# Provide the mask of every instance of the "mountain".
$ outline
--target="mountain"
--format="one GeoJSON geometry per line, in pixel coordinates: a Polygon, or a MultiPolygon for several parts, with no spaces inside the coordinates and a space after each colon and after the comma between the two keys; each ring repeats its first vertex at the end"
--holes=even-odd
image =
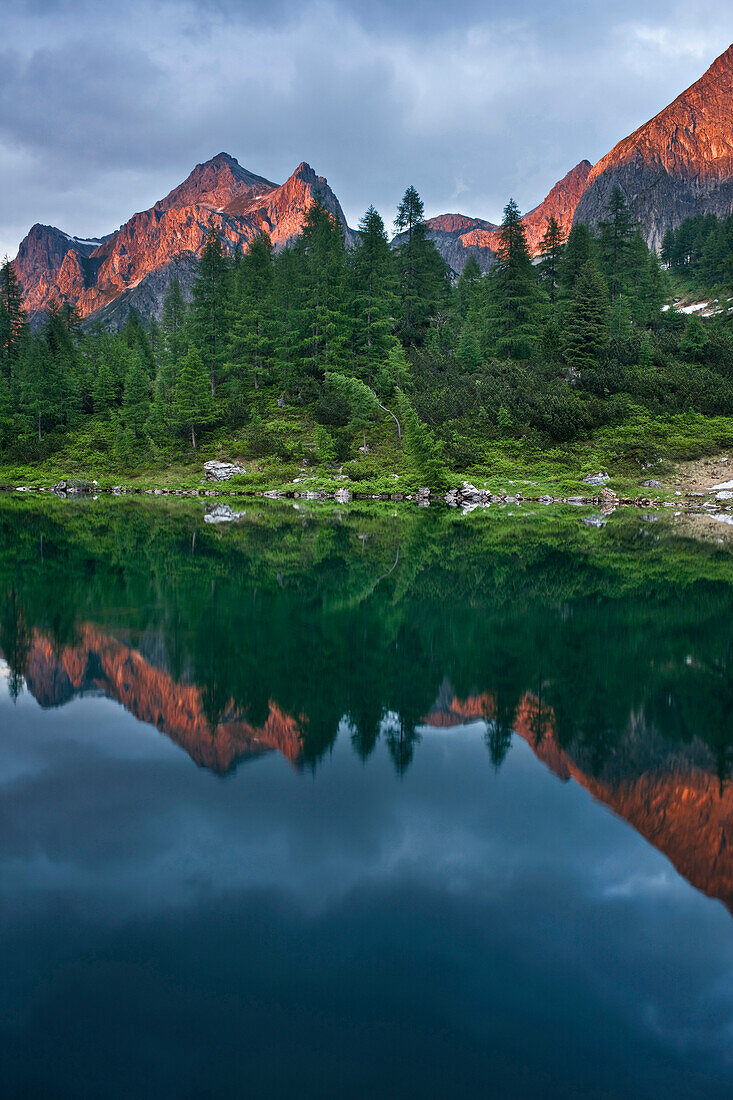
{"type": "Polygon", "coordinates": [[[733,213],[733,45],[715,61],[701,78],[657,115],[619,143],[593,167],[584,193],[575,211],[575,221],[596,224],[602,219],[612,188],[620,186],[651,247],[659,248],[666,230],[677,226],[686,217],[700,213],[712,213],[725,217],[733,213]]]}
{"type": "Polygon", "coordinates": [[[123,322],[133,305],[145,316],[159,315],[168,285],[175,275],[186,289],[190,286],[210,225],[215,229],[227,251],[233,252],[263,232],[269,233],[277,250],[287,246],[301,231],[308,210],[317,197],[343,225],[349,244],[353,239],[339,202],[325,179],[303,161],[283,185],[276,184],[241,167],[235,158],[223,153],[195,167],[186,180],[148,210],[136,214],[115,232],[100,240],[78,239],[50,226],[35,225],[22,242],[14,266],[32,317],[57,299],[72,302],[83,317],[96,316],[114,326],[123,322]]]}
{"type": "MultiPolygon", "coordinates": [[[[499,245],[499,227],[493,223],[459,214],[445,214],[426,220],[428,235],[454,272],[459,275],[471,254],[475,257],[482,271],[487,271],[493,264],[499,245]]],[[[584,191],[591,168],[590,162],[584,159],[559,181],[540,204],[523,216],[530,251],[536,255],[550,217],[554,216],[565,231],[569,231],[577,205],[584,191]]]]}

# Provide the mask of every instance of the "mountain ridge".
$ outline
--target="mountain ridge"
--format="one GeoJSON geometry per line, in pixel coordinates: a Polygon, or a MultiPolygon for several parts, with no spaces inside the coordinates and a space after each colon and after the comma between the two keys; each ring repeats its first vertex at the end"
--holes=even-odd
{"type": "Polygon", "coordinates": [[[733,49],[732,45],[715,60],[701,77],[649,120],[619,142],[595,164],[588,178],[588,184],[575,212],[575,221],[596,224],[601,220],[613,187],[620,187],[651,248],[660,249],[665,230],[678,226],[685,217],[709,212],[725,217],[733,211],[733,49]]]}
{"type": "MultiPolygon", "coordinates": [[[[169,282],[176,276],[187,294],[195,277],[196,262],[211,227],[228,253],[244,247],[259,233],[269,233],[276,251],[288,246],[302,231],[308,209],[318,198],[341,224],[349,247],[357,240],[329,183],[303,160],[285,182],[279,185],[246,169],[230,154],[222,152],[194,167],[185,180],[147,210],[134,214],[114,232],[98,239],[75,238],[57,228],[36,223],[23,240],[13,264],[33,321],[54,301],[69,301],[84,318],[99,319],[113,328],[121,324],[134,306],[144,316],[159,315],[169,282]]],[[[612,189],[619,185],[650,246],[659,249],[665,232],[693,213],[711,212],[723,217],[733,212],[733,44],[713,62],[704,75],[655,116],[619,142],[593,166],[583,159],[556,183],[542,202],[523,216],[530,251],[535,255],[551,215],[566,233],[578,221],[596,225],[603,217],[612,189]]],[[[448,212],[426,220],[427,234],[456,275],[460,273],[471,255],[484,273],[493,265],[499,245],[499,227],[486,219],[448,212]]]]}

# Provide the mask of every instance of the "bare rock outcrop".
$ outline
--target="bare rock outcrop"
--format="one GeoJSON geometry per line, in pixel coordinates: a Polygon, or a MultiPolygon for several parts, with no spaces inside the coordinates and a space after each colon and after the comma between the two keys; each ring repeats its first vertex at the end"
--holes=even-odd
{"type": "Polygon", "coordinates": [[[733,45],[715,61],[701,78],[653,118],[621,141],[593,167],[585,190],[575,212],[575,221],[596,224],[603,218],[611,192],[616,185],[620,187],[650,246],[659,249],[666,230],[677,226],[684,218],[700,213],[712,213],[724,218],[733,212],[733,45]]]}

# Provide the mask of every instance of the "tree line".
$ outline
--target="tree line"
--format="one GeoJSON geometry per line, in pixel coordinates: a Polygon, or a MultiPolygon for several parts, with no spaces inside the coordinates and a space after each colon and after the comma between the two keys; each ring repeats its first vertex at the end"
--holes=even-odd
{"type": "Polygon", "coordinates": [[[716,287],[733,289],[733,216],[719,220],[713,213],[686,218],[677,229],[667,231],[664,236],[661,253],[662,260],[673,273],[681,275],[690,280],[694,286],[709,290],[716,287]]]}
{"type": "Polygon", "coordinates": [[[76,439],[83,439],[89,455],[123,469],[167,459],[199,448],[202,437],[240,441],[245,451],[263,447],[264,395],[277,396],[277,405],[300,408],[312,430],[309,455],[326,464],[368,451],[368,434],[381,422],[391,425],[402,456],[426,482],[438,484],[446,465],[466,466],[481,439],[522,438],[551,446],[623,419],[633,407],[664,414],[693,409],[709,414],[733,415],[733,343],[729,326],[661,311],[669,290],[660,258],[648,249],[618,187],[597,231],[578,223],[566,238],[555,218],[549,218],[538,257],[531,257],[520,212],[513,199],[505,208],[496,263],[485,276],[472,255],[456,279],[430,240],[420,195],[408,187],[394,219],[400,234],[392,248],[381,215],[371,206],[360,221],[356,246],[348,249],[341,225],[320,202],[313,203],[295,245],[276,254],[266,234],[230,257],[213,231],[207,237],[188,302],[177,280],[171,282],[160,318],[144,325],[133,310],[119,334],[83,326],[72,306],[52,305],[38,331],[31,333],[11,263],[0,268],[0,447],[3,458],[43,459],[76,439]]]}

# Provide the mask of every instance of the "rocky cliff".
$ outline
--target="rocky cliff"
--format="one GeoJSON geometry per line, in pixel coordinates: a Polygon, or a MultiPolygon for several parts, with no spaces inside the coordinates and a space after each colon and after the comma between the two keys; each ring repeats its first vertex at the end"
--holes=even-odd
{"type": "Polygon", "coordinates": [[[699,213],[713,213],[725,217],[733,212],[733,45],[717,59],[700,79],[657,115],[619,143],[593,167],[588,179],[588,184],[575,212],[575,220],[595,224],[602,219],[612,188],[620,186],[651,247],[659,248],[666,230],[677,226],[684,218],[699,213]]]}
{"type": "Polygon", "coordinates": [[[195,168],[185,181],[150,209],[137,214],[107,238],[95,241],[79,240],[51,227],[35,226],[21,244],[14,264],[31,315],[39,313],[53,301],[70,301],[84,318],[99,314],[112,325],[122,323],[133,306],[146,316],[159,315],[168,285],[174,276],[179,278],[185,290],[190,284],[210,226],[230,253],[247,245],[258,233],[269,232],[276,249],[284,247],[300,233],[308,210],[317,197],[342,224],[349,243],[354,242],[339,202],[325,179],[304,162],[281,187],[242,168],[232,156],[222,153],[195,168]]]}

